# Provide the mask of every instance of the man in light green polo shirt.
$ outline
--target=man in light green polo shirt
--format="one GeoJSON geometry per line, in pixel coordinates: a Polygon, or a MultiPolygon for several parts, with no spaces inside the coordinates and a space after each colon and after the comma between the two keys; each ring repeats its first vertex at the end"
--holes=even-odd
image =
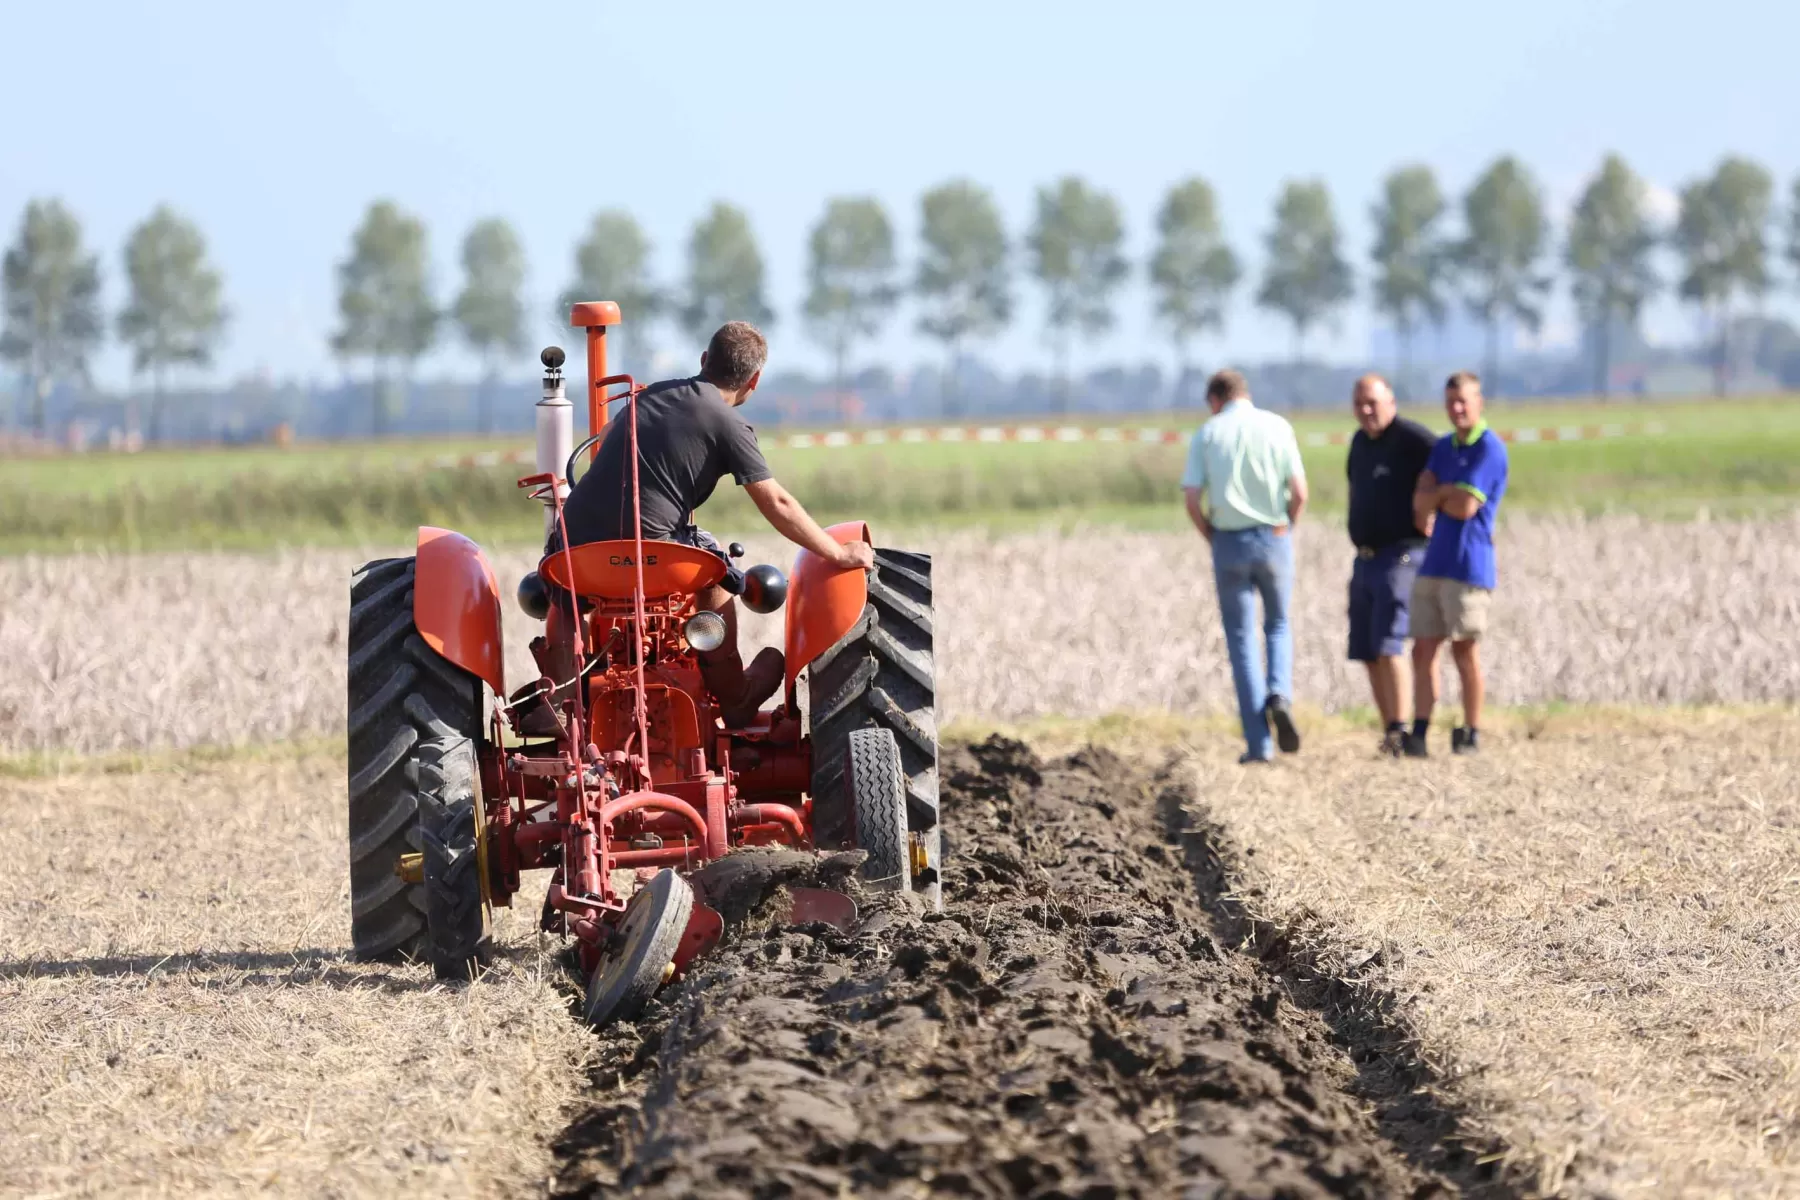
{"type": "Polygon", "coordinates": [[[1284,417],[1253,407],[1245,377],[1228,369],[1212,376],[1205,395],[1213,415],[1193,437],[1182,483],[1189,518],[1211,547],[1215,581],[1247,750],[1240,763],[1268,762],[1272,757],[1272,739],[1286,754],[1299,750],[1299,735],[1291,714],[1293,649],[1288,613],[1293,574],[1291,531],[1308,502],[1306,480],[1295,433],[1284,417]],[[1255,596],[1262,599],[1266,670],[1256,662],[1255,596]]]}

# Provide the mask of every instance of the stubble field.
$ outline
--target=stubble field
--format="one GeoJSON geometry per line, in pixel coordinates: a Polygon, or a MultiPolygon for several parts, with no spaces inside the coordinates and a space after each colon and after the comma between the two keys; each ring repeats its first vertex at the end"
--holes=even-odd
{"type": "MultiPolygon", "coordinates": [[[[262,742],[337,733],[342,727],[348,574],[357,563],[403,546],[367,551],[0,558],[0,754],[29,755],[262,742]]],[[[1782,703],[1800,692],[1800,516],[1761,521],[1661,523],[1634,518],[1514,518],[1501,532],[1502,583],[1486,648],[1490,702],[1498,705],[1782,703]]],[[[977,723],[1041,717],[1222,710],[1234,703],[1206,550],[1193,535],[1095,529],[1064,535],[941,534],[906,540],[937,558],[941,686],[947,720],[977,723]]],[[[1297,533],[1296,699],[1317,710],[1339,712],[1368,703],[1363,673],[1344,659],[1343,610],[1350,557],[1337,529],[1313,524],[1297,533]]],[[[510,587],[535,561],[529,551],[500,551],[493,558],[504,589],[509,679],[535,678],[525,646],[535,627],[511,603],[510,587]]],[[[779,618],[748,622],[751,642],[779,640],[779,618]]]]}
{"type": "Polygon", "coordinates": [[[1584,715],[1503,724],[1479,761],[1379,762],[1350,721],[1315,722],[1304,756],[1255,773],[1237,768],[1217,720],[1187,725],[1177,757],[1149,779],[1168,733],[1113,728],[1128,756],[1089,752],[1048,764],[1009,744],[946,753],[952,860],[945,921],[874,905],[853,937],[759,919],[632,1028],[596,1039],[574,1020],[575,985],[551,940],[531,930],[532,889],[498,923],[498,967],[475,986],[437,985],[426,968],[349,961],[341,752],[334,748],[0,781],[0,842],[32,848],[0,882],[0,1192],[34,1195],[369,1195],[421,1188],[442,1195],[911,1195],[934,1179],[952,1194],[1010,1196],[1026,1185],[1064,1193],[1257,1195],[1276,1179],[1293,1195],[1692,1196],[1799,1194],[1800,1034],[1795,1017],[1800,801],[1791,713],[1703,712],[1595,722],[1584,715]]]}
{"type": "MultiPolygon", "coordinates": [[[[1385,1142],[1348,1115],[1341,1120],[1369,1195],[1399,1184],[1488,1195],[1799,1195],[1797,973],[1795,699],[1800,693],[1800,518],[1685,523],[1520,516],[1503,523],[1501,594],[1487,651],[1497,712],[1484,758],[1394,764],[1374,759],[1362,675],[1341,660],[1345,549],[1337,528],[1300,529],[1296,678],[1310,737],[1304,755],[1258,775],[1234,767],[1231,694],[1204,549],[1190,536],[1097,529],[1030,535],[941,534],[912,543],[936,554],[944,701],[962,728],[1013,724],[1046,743],[1101,734],[1145,757],[1180,742],[1190,843],[1224,945],[1240,935],[1260,954],[1262,978],[1181,986],[1275,988],[1293,1008],[1309,1102],[1365,1110],[1385,1142]]],[[[662,1102],[720,1069],[705,1041],[635,1062],[627,1079],[569,1015],[570,982],[527,918],[503,913],[501,968],[475,988],[441,988],[422,969],[350,963],[342,830],[343,643],[347,573],[372,550],[0,559],[0,840],[29,850],[1,887],[0,1192],[366,1194],[413,1186],[469,1196],[595,1190],[594,1158],[697,1178],[644,1138],[662,1102]],[[598,1152],[567,1140],[598,1121],[621,1140],[598,1152]]],[[[1119,1160],[1069,1161],[1063,1181],[1166,1180],[1259,1170],[1255,1156],[1228,1160],[1206,1124],[1154,1018],[1069,1005],[1070,1031],[1033,1037],[1027,1004],[1015,1047],[958,1033],[990,1003],[924,1001],[927,1024],[852,1041],[929,1080],[956,1054],[1055,1063],[1101,1090],[1119,1160]]],[[[952,931],[910,925],[805,962],[792,930],[743,949],[748,994],[793,987],[822,1031],[861,1019],[832,1005],[833,961],[900,994],[953,995],[970,968],[926,953],[952,931]]],[[[1107,767],[1084,786],[1086,817],[1057,807],[1013,756],[1007,801],[1039,821],[1124,821],[1139,845],[1082,850],[1102,881],[1162,877],[1142,775],[1107,767]]],[[[982,1181],[960,1148],[996,1135],[950,1107],[932,1110],[925,1144],[878,1153],[982,1181]]],[[[696,992],[656,1020],[725,1032],[716,1054],[784,1053],[790,1034],[743,1024],[696,992]]],[[[1067,987],[1105,992],[1113,927],[1068,907],[1067,987]]],[[[773,1160],[753,1169],[806,1195],[875,1167],[815,1129],[826,1168],[773,1160]]],[[[1043,888],[1000,896],[1014,872],[965,858],[968,903],[1047,922],[1043,888]]],[[[855,1056],[778,1071],[833,1098],[874,1068],[855,1056]]],[[[1317,1125],[1284,1101],[1254,1121],[1216,1117],[1240,1155],[1257,1120],[1317,1125]]],[[[1026,876],[1053,884],[1066,839],[1023,846],[1026,876]]],[[[974,978],[1006,994],[1041,971],[983,964],[974,978]]],[[[530,624],[507,605],[509,670],[523,669],[530,624]]],[[[1006,1117],[999,1132],[1027,1143],[1055,1106],[1006,1117]]],[[[508,584],[534,556],[502,550],[495,564],[508,584]]],[[[890,1122],[872,1092],[866,1129],[890,1122]]]]}
{"type": "Polygon", "coordinates": [[[502,912],[503,956],[490,984],[466,989],[436,985],[428,968],[358,964],[349,957],[342,757],[331,752],[277,755],[195,769],[110,774],[89,770],[54,779],[0,780],[0,842],[17,853],[0,893],[0,1195],[240,1195],[353,1196],[391,1194],[401,1180],[443,1196],[542,1190],[549,1142],[583,1083],[593,1043],[570,1015],[560,969],[523,920],[502,912]]]}
{"type": "Polygon", "coordinates": [[[1454,1094],[1479,1128],[1497,1135],[1522,1186],[1535,1193],[1625,1197],[1800,1196],[1800,742],[1791,710],[1755,713],[1567,714],[1516,728],[1476,758],[1370,765],[1353,736],[1337,731],[1271,772],[1243,773],[1214,747],[1195,747],[1198,801],[1189,807],[1253,926],[1251,943],[1282,958],[1294,979],[1334,979],[1349,1019],[1377,1017],[1397,1054],[1425,1058],[1432,1088],[1454,1094]]]}

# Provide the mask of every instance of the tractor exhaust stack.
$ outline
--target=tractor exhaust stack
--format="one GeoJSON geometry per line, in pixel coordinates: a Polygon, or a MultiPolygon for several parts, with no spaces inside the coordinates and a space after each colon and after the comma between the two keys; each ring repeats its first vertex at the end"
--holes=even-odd
{"type": "MultiPolygon", "coordinates": [[[[589,420],[588,437],[598,434],[607,422],[607,415],[600,381],[609,377],[606,335],[608,327],[621,323],[620,307],[613,301],[578,302],[571,309],[570,326],[585,330],[587,358],[587,408],[589,420]]],[[[598,451],[597,442],[589,451],[590,462],[598,451]]]]}
{"type": "Polygon", "coordinates": [[[556,519],[556,501],[568,497],[568,483],[562,477],[573,448],[572,404],[566,396],[562,371],[565,356],[562,348],[553,346],[544,349],[540,357],[545,369],[542,398],[536,405],[536,465],[538,473],[554,477],[554,495],[551,487],[544,487],[540,494],[545,507],[546,538],[554,530],[556,519]]]}

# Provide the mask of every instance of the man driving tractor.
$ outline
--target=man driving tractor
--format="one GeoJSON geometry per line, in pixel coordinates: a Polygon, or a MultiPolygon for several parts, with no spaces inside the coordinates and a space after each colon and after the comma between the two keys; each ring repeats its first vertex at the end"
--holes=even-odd
{"type": "MultiPolygon", "coordinates": [[[[720,478],[731,475],[778,534],[843,569],[873,567],[873,548],[861,540],[842,545],[824,531],[793,496],[775,480],[760,451],[753,426],[737,411],[757,389],[768,352],[765,336],[750,323],[733,320],[713,334],[696,377],[663,381],[646,387],[637,398],[638,487],[643,539],[676,541],[718,554],[730,568],[725,579],[695,596],[696,608],[718,612],[727,624],[723,644],[698,656],[706,687],[719,701],[728,728],[747,724],[785,679],[783,652],[773,647],[763,649],[746,670],[738,646],[735,594],[742,590],[744,578],[712,535],[694,524],[694,512],[711,496],[720,478]]],[[[564,520],[571,545],[633,537],[631,434],[627,421],[610,423],[591,467],[566,497],[564,520]]],[[[560,688],[576,676],[569,602],[563,597],[550,607],[546,637],[551,677],[560,688]]],[[[527,718],[551,715],[541,697],[527,718]]],[[[560,549],[558,534],[552,531],[547,552],[560,549]]]]}

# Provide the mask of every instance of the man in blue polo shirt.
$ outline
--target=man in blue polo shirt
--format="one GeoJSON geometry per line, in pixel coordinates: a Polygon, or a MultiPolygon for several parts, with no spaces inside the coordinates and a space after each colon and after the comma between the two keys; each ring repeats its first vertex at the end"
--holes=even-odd
{"type": "Polygon", "coordinates": [[[1431,528],[1431,538],[1414,584],[1410,607],[1413,654],[1415,718],[1404,748],[1409,757],[1427,756],[1426,735],[1437,694],[1437,657],[1443,642],[1449,639],[1461,684],[1465,724],[1452,730],[1451,748],[1454,753],[1476,752],[1484,689],[1477,643],[1485,630],[1496,573],[1493,539],[1494,520],[1507,485],[1508,459],[1504,444],[1482,418],[1483,399],[1478,376],[1466,371],[1452,375],[1445,386],[1445,407],[1454,431],[1437,442],[1416,487],[1413,504],[1418,528],[1431,528]]]}

